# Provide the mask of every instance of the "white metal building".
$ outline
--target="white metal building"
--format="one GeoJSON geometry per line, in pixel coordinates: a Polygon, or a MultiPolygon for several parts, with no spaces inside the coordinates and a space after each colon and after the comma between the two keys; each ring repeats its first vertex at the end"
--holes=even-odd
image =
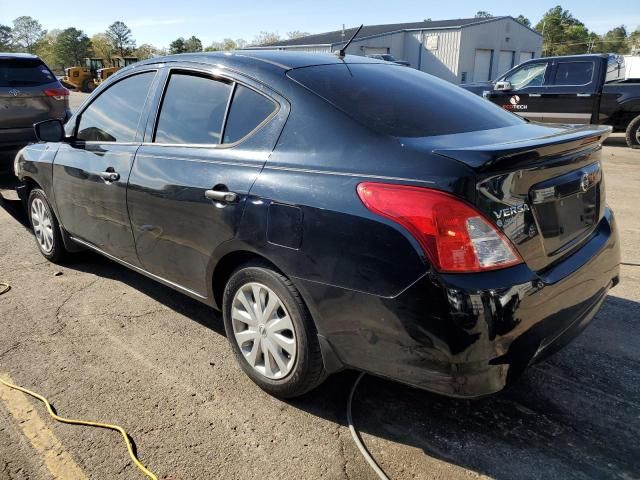
{"type": "MultiPolygon", "coordinates": [[[[388,53],[398,59],[408,61],[412,67],[434,75],[457,84],[494,79],[522,61],[541,56],[542,36],[537,32],[521,24],[508,15],[503,17],[459,19],[396,24],[365,26],[347,50],[347,54],[364,55],[388,53]]],[[[357,28],[317,34],[256,47],[246,47],[253,49],[273,49],[325,53],[336,52],[354,34],[357,28]]]]}

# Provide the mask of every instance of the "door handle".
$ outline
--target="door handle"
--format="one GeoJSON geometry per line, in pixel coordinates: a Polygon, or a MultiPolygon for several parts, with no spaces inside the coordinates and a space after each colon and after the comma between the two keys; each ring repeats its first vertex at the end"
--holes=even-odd
{"type": "Polygon", "coordinates": [[[541,97],[541,94],[534,93],[530,93],[529,96],[530,97],[541,97]]]}
{"type": "Polygon", "coordinates": [[[101,178],[107,182],[112,182],[116,181],[120,179],[120,174],[116,172],[112,171],[104,171],[99,174],[101,178]]]}
{"type": "Polygon", "coordinates": [[[234,203],[238,200],[239,197],[237,193],[233,192],[226,191],[210,190],[206,190],[204,195],[207,199],[219,202],[234,203]]]}
{"type": "Polygon", "coordinates": [[[575,95],[578,97],[591,97],[591,94],[587,93],[579,93],[575,95]]]}

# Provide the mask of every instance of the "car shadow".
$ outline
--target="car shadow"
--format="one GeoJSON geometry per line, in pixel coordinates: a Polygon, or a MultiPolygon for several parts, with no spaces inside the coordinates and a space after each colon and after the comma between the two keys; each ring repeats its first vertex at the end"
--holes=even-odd
{"type": "Polygon", "coordinates": [[[626,141],[624,134],[620,135],[616,134],[610,136],[605,140],[603,144],[608,147],[623,148],[629,148],[626,141]]]}
{"type": "MultiPolygon", "coordinates": [[[[366,434],[364,440],[382,439],[386,454],[400,451],[406,446],[412,447],[410,459],[418,465],[428,465],[433,458],[499,479],[583,478],[639,478],[640,474],[640,342],[636,319],[640,317],[640,303],[610,295],[591,325],[570,345],[543,363],[531,367],[520,380],[507,390],[491,397],[474,400],[459,400],[448,398],[370,376],[363,379],[354,398],[353,415],[358,430],[366,434]],[[415,448],[419,451],[425,458],[417,457],[415,448]]],[[[86,252],[77,255],[66,267],[124,283],[220,335],[225,335],[221,316],[207,306],[94,253],[86,252]]],[[[289,405],[336,424],[346,425],[346,400],[358,373],[345,371],[331,376],[317,389],[299,398],[286,401],[289,405]]],[[[19,222],[26,226],[26,214],[19,203],[0,199],[0,204],[19,222]]],[[[370,444],[373,456],[382,452],[370,444]]],[[[427,470],[417,476],[432,477],[427,470]]],[[[393,479],[395,472],[389,468],[387,474],[393,479]]]]}

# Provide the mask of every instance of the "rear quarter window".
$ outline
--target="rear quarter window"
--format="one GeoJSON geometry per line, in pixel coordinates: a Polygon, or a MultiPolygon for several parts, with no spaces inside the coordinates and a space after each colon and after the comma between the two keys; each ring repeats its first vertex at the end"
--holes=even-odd
{"type": "Polygon", "coordinates": [[[48,84],[56,81],[56,78],[46,65],[40,59],[22,58],[14,58],[0,59],[0,87],[38,86],[48,84]]]}
{"type": "Polygon", "coordinates": [[[289,72],[289,77],[329,102],[362,124],[379,133],[399,137],[420,137],[442,135],[500,128],[520,124],[523,120],[486,100],[445,81],[419,71],[396,65],[382,64],[348,64],[344,63],[301,68],[289,72]]]}
{"type": "Polygon", "coordinates": [[[559,86],[579,86],[589,84],[593,78],[594,66],[594,62],[588,61],[578,61],[574,62],[564,62],[558,63],[555,76],[554,85],[559,86]]]}
{"type": "Polygon", "coordinates": [[[234,93],[230,108],[224,133],[223,143],[227,144],[238,141],[254,130],[272,114],[276,110],[277,106],[275,103],[266,97],[237,83],[234,93]]]}

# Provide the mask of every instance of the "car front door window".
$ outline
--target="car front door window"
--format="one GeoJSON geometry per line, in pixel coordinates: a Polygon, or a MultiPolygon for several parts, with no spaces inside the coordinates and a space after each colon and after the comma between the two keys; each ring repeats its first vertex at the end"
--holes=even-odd
{"type": "Polygon", "coordinates": [[[510,82],[514,90],[518,90],[527,87],[534,87],[543,85],[547,66],[547,63],[540,63],[536,64],[526,65],[504,78],[504,81],[510,82]]]}

